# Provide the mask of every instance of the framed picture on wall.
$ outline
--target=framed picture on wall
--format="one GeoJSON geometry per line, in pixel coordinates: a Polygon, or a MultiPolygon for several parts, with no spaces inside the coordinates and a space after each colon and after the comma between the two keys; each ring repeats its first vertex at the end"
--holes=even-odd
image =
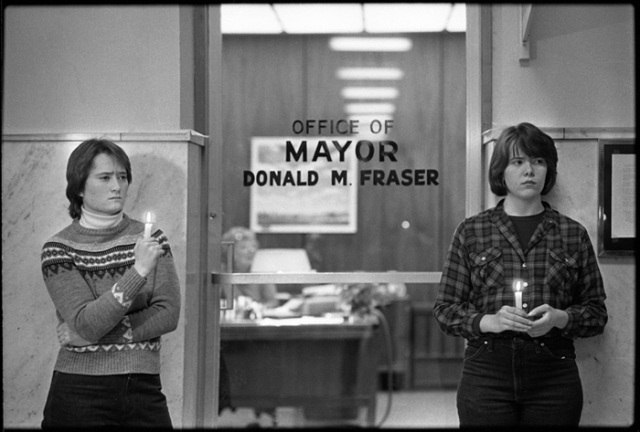
{"type": "Polygon", "coordinates": [[[636,226],[635,228],[636,188],[635,140],[627,140],[601,139],[599,143],[600,160],[599,175],[599,207],[598,230],[598,248],[600,256],[614,255],[635,255],[636,226]]]}
{"type": "Polygon", "coordinates": [[[251,143],[251,170],[243,173],[245,187],[250,187],[250,229],[260,233],[355,233],[357,229],[357,160],[352,149],[347,150],[345,146],[348,141],[354,142],[353,138],[347,136],[331,137],[294,137],[253,137],[251,143]]]}

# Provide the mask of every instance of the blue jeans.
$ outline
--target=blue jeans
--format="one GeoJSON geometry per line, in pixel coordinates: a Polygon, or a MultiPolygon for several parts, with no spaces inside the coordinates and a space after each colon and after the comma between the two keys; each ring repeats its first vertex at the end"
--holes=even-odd
{"type": "Polygon", "coordinates": [[[141,374],[130,374],[99,376],[71,374],[54,371],[50,389],[44,410],[43,428],[72,427],[128,427],[173,428],[165,397],[161,390],[161,383],[159,375],[141,374]]]}
{"type": "Polygon", "coordinates": [[[462,374],[458,387],[457,398],[458,413],[461,427],[478,426],[578,426],[582,410],[583,398],[582,387],[578,369],[575,360],[575,352],[572,341],[564,338],[554,338],[547,340],[511,338],[505,339],[484,338],[469,342],[465,352],[462,374]]]}

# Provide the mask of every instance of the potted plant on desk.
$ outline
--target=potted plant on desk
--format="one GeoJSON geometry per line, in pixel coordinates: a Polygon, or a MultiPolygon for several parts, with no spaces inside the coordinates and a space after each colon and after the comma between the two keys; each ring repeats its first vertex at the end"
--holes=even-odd
{"type": "Polygon", "coordinates": [[[360,283],[358,284],[345,284],[340,287],[340,296],[341,308],[347,315],[350,322],[366,322],[372,320],[377,321],[378,312],[376,308],[388,304],[393,300],[406,295],[406,288],[397,286],[393,284],[382,284],[360,283]]]}
{"type": "Polygon", "coordinates": [[[348,318],[349,322],[361,322],[372,316],[374,308],[379,305],[380,297],[379,288],[377,284],[368,284],[363,283],[359,284],[345,284],[340,287],[340,307],[348,318]]]}

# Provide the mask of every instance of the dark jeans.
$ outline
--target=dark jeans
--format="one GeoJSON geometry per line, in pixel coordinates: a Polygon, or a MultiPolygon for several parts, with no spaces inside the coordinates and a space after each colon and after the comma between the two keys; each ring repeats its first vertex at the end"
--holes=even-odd
{"type": "Polygon", "coordinates": [[[128,427],[173,428],[165,397],[161,390],[161,383],[159,375],[141,374],[131,374],[98,376],[70,374],[54,371],[50,389],[44,410],[43,428],[70,427],[128,427]]]}
{"type": "Polygon", "coordinates": [[[561,338],[554,338],[550,340],[525,340],[517,338],[501,339],[485,339],[470,341],[466,349],[461,379],[458,386],[457,401],[458,413],[461,427],[478,426],[578,426],[582,410],[583,398],[581,381],[575,359],[573,341],[561,338]]]}

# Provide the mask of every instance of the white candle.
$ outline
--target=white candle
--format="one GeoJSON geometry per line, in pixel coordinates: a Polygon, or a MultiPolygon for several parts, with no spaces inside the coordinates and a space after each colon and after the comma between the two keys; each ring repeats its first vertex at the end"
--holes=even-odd
{"type": "Polygon", "coordinates": [[[515,285],[515,304],[516,308],[521,309],[522,309],[522,300],[521,281],[518,280],[515,285]]]}
{"type": "Polygon", "coordinates": [[[150,238],[151,234],[152,225],[153,225],[152,221],[152,217],[150,212],[148,212],[146,218],[145,228],[144,233],[144,238],[150,238]]]}

